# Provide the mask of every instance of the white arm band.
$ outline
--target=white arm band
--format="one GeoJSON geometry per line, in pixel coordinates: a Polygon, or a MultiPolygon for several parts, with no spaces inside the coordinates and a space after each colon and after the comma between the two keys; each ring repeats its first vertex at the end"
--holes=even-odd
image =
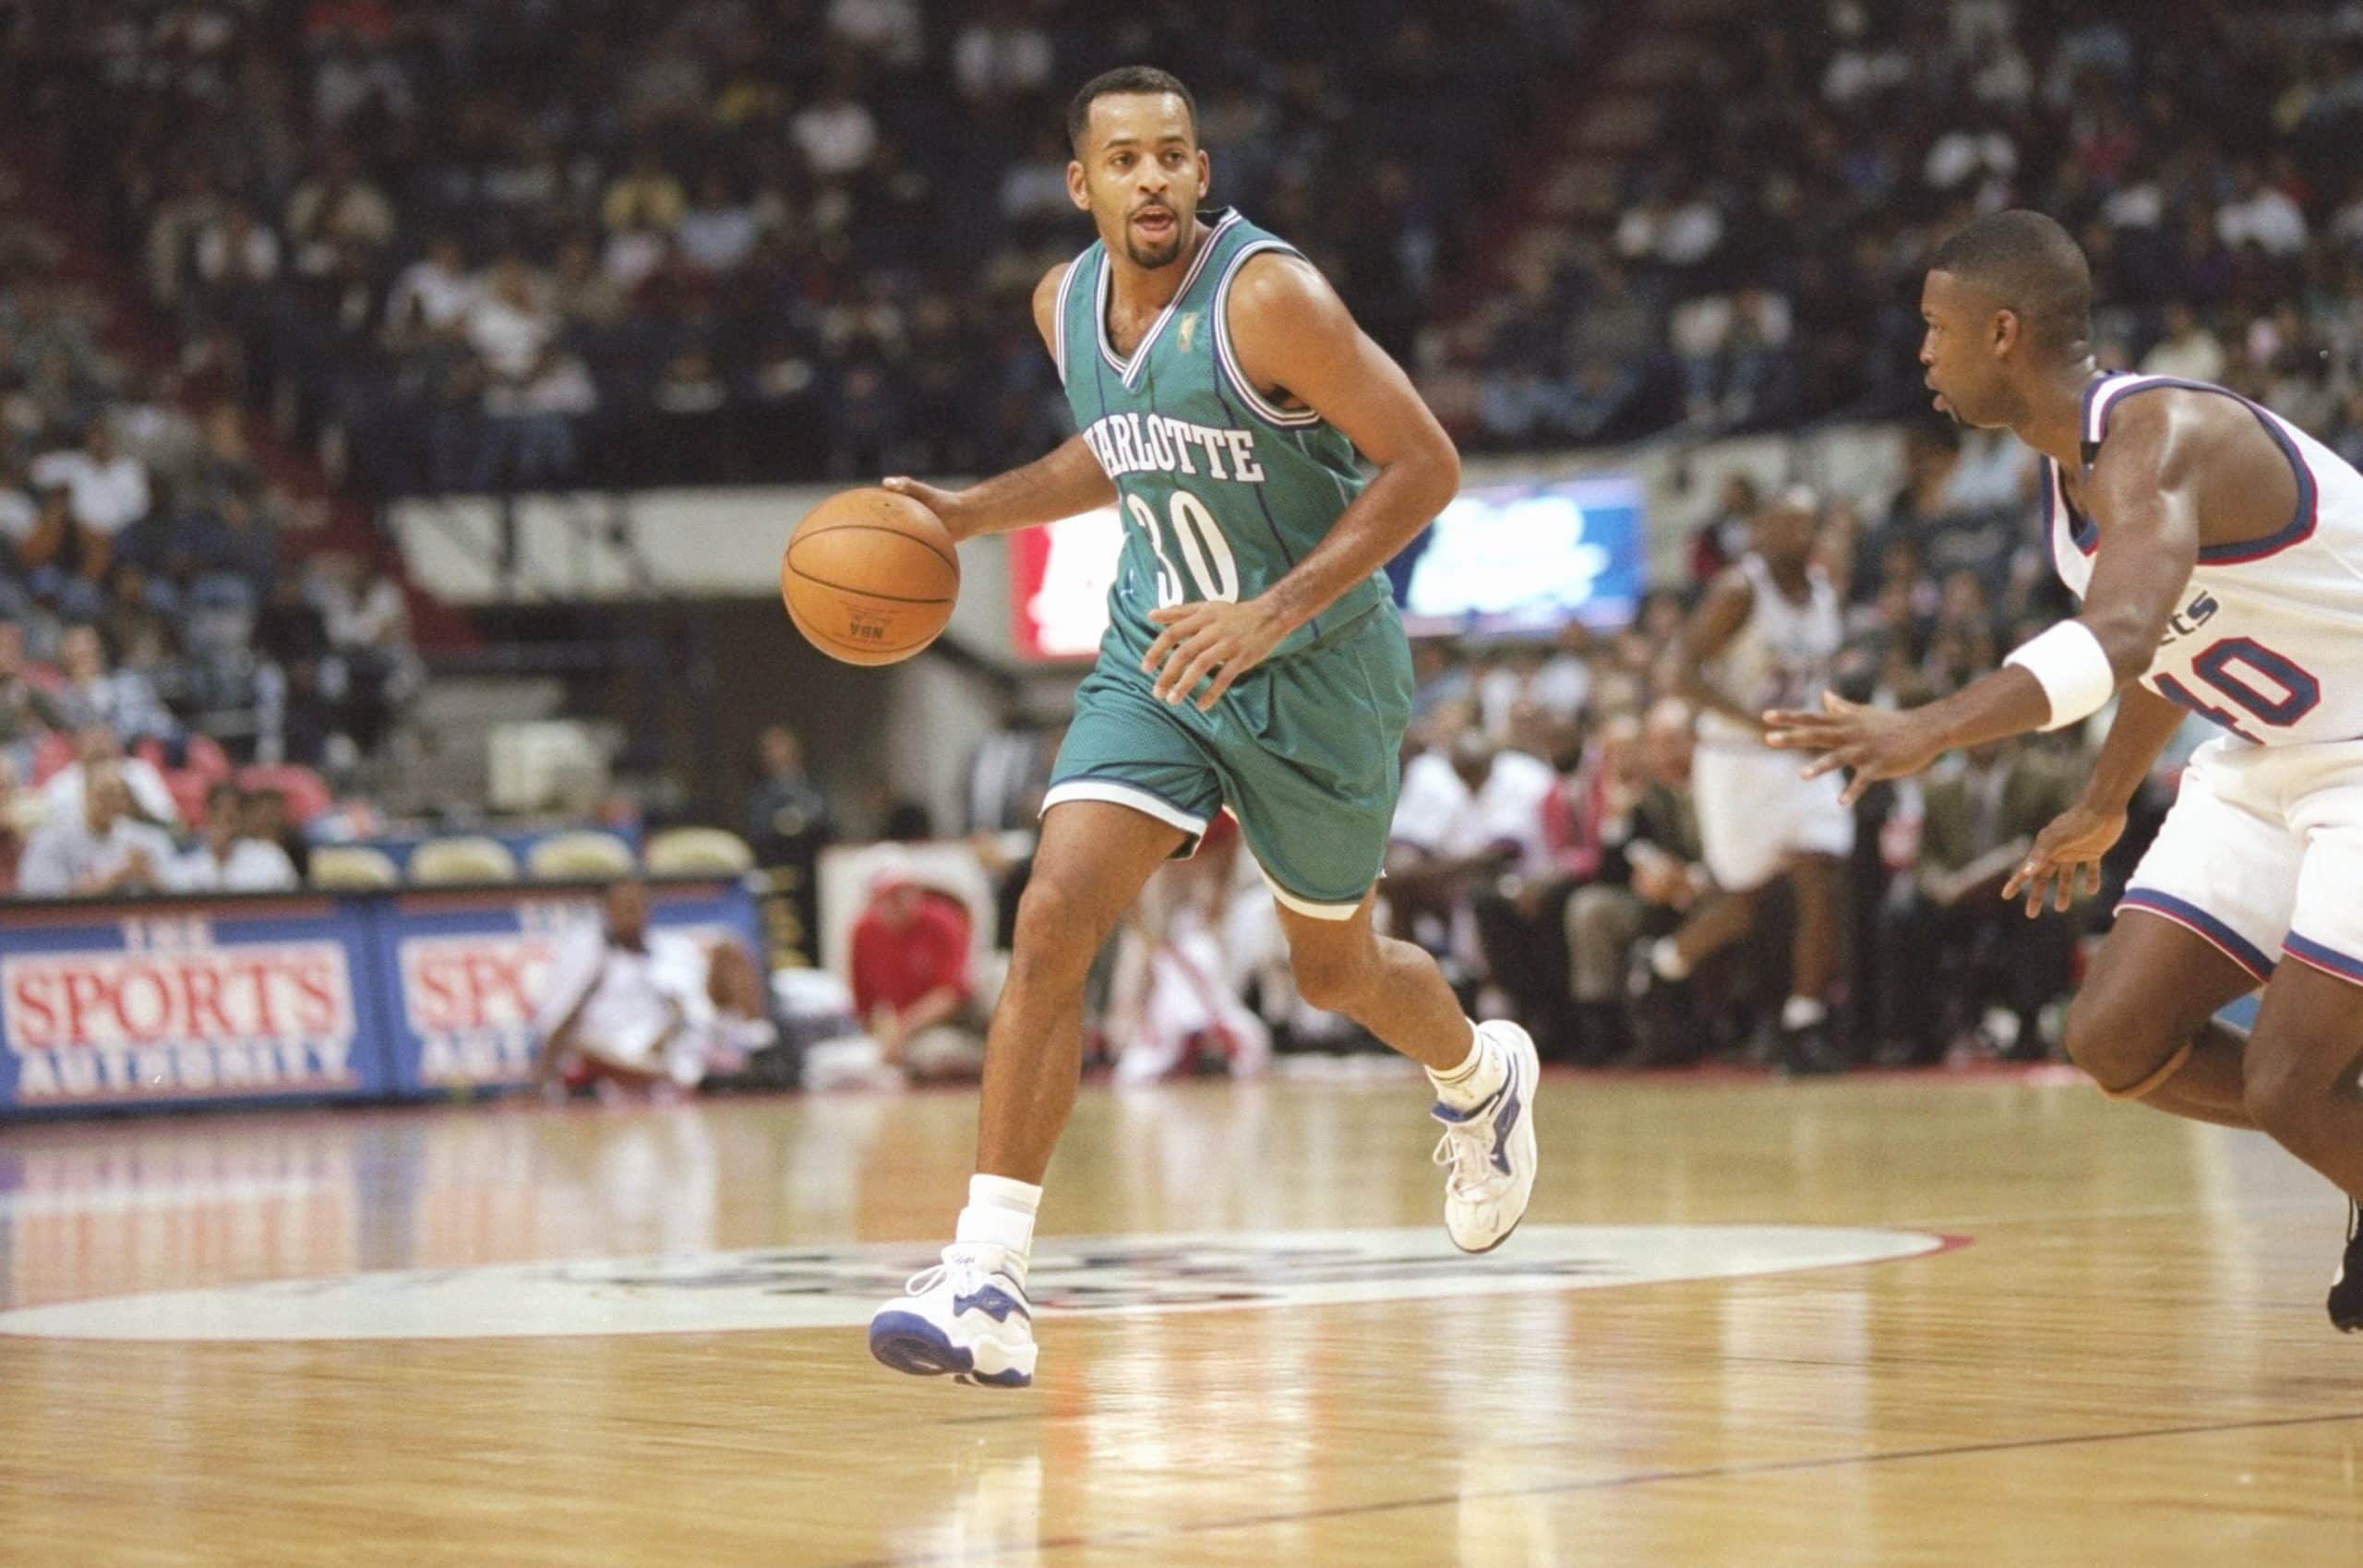
{"type": "Polygon", "coordinates": [[[2013,651],[2004,662],[2025,669],[2042,687],[2050,703],[2050,717],[2041,728],[2053,731],[2080,721],[2103,709],[2115,694],[2117,681],[2106,654],[2096,636],[2082,622],[2072,619],[2059,622],[2013,651]]]}

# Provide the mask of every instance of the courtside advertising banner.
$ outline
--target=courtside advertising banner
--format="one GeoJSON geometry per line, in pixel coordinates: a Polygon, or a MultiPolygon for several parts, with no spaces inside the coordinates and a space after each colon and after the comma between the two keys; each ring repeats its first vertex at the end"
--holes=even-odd
{"type": "Polygon", "coordinates": [[[271,899],[87,907],[50,906],[0,914],[0,1106],[30,1109],[218,1100],[380,1095],[389,1087],[367,995],[366,922],[330,899],[271,899]]]}

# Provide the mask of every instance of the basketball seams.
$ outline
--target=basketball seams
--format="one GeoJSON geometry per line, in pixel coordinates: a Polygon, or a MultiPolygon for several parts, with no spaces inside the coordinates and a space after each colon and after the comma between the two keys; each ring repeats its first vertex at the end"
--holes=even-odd
{"type": "Polygon", "coordinates": [[[951,568],[956,579],[960,570],[956,557],[938,547],[923,537],[906,531],[883,524],[861,522],[841,522],[809,530],[798,529],[791,540],[789,551],[791,558],[795,546],[828,534],[846,531],[864,531],[886,533],[910,542],[930,552],[951,568]]]}
{"type": "Polygon", "coordinates": [[[956,594],[925,598],[895,594],[879,590],[834,581],[799,569],[795,573],[798,581],[844,594],[903,604],[920,605],[932,605],[956,603],[956,594]]]}

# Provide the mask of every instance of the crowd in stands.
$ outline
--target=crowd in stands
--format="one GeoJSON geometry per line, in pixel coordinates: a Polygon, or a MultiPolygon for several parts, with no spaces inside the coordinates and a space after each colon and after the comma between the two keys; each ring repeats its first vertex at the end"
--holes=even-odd
{"type": "Polygon", "coordinates": [[[1408,0],[1355,8],[1255,4],[1111,15],[1079,0],[611,0],[592,8],[474,0],[282,0],[136,6],[23,6],[0,38],[12,100],[90,179],[111,243],[140,261],[149,297],[175,325],[186,375],[221,385],[314,445],[333,472],[371,493],[976,470],[1056,442],[1064,411],[1026,305],[1034,281],[1088,237],[1065,195],[1064,97],[1095,71],[1152,57],[1195,84],[1221,201],[1235,201],[1323,259],[1379,339],[1406,355],[1454,252],[1482,219],[1504,138],[1532,116],[1579,34],[1577,9],[1542,0],[1497,0],[1443,18],[1408,0]]]}
{"type": "Polygon", "coordinates": [[[11,96],[87,170],[107,229],[179,336],[183,375],[270,411],[367,492],[980,471],[1054,442],[1064,416],[1024,304],[1031,282],[1086,237],[1063,189],[1062,95],[1097,68],[1152,57],[1196,85],[1217,189],[1312,253],[1469,446],[1517,447],[1618,439],[1678,421],[1709,431],[1910,405],[1923,263],[1940,236],[1977,211],[2032,204],[2067,221],[2095,260],[2104,362],[2224,378],[2349,449],[2363,449],[2363,180],[2345,154],[2363,119],[2363,28],[2298,0],[2239,6],[1956,0],[1923,7],[1791,0],[1748,7],[1742,26],[1686,35],[1697,56],[1646,146],[1617,167],[1615,215],[1535,261],[1488,251],[1554,82],[1575,92],[1589,61],[1618,46],[1593,8],[1501,0],[1441,18],[1405,0],[1375,7],[1229,6],[1219,29],[1185,11],[1110,19],[1075,0],[613,1],[596,12],[473,1],[257,0],[236,5],[24,6],[6,42],[11,96]]]}
{"type": "Polygon", "coordinates": [[[1708,430],[1766,426],[1833,413],[1886,416],[1919,399],[1918,299],[1926,257],[1968,217],[2010,206],[2039,208],[2066,222],[2093,260],[2101,363],[2219,380],[2263,400],[2348,453],[2363,447],[2363,181],[2350,152],[2363,128],[2363,27],[2352,8],[2279,0],[2233,6],[1975,0],[1904,6],[1855,0],[1773,0],[1701,42],[1693,80],[1664,99],[1667,120],[1620,172],[1615,219],[1598,233],[1576,233],[1556,265],[1530,268],[1455,336],[1459,369],[1431,380],[1431,397],[1449,401],[1465,442],[1500,447],[1595,439],[1639,406],[1708,430]]]}

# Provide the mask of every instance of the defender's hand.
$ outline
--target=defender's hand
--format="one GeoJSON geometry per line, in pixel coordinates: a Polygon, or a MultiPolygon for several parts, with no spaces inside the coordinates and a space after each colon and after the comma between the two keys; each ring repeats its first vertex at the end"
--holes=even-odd
{"type": "Polygon", "coordinates": [[[976,530],[962,493],[930,486],[906,476],[885,477],[882,482],[882,487],[918,501],[935,515],[957,543],[973,536],[976,530]]]}
{"type": "Polygon", "coordinates": [[[2074,898],[2098,893],[2101,884],[2101,860],[2121,835],[2128,821],[2125,811],[2104,811],[2080,802],[2052,820],[2040,832],[2028,855],[2003,887],[2000,896],[2006,901],[2026,892],[2025,913],[2030,919],[2039,916],[2047,901],[2064,914],[2074,898]]]}
{"type": "Polygon", "coordinates": [[[1170,704],[1183,701],[1204,679],[1211,682],[1195,702],[1200,712],[1208,712],[1238,677],[1267,657],[1288,631],[1257,600],[1242,602],[1202,601],[1153,610],[1148,618],[1163,629],[1144,655],[1141,669],[1155,677],[1155,696],[1170,704]]]}
{"type": "Polygon", "coordinates": [[[1845,768],[1853,775],[1842,795],[1843,803],[1853,806],[1874,783],[1906,776],[1923,770],[1946,749],[1942,737],[1931,732],[1917,710],[1887,710],[1856,703],[1825,690],[1822,713],[1799,711],[1770,711],[1764,713],[1767,744],[1772,748],[1809,751],[1820,754],[1802,772],[1807,779],[1845,768]]]}

